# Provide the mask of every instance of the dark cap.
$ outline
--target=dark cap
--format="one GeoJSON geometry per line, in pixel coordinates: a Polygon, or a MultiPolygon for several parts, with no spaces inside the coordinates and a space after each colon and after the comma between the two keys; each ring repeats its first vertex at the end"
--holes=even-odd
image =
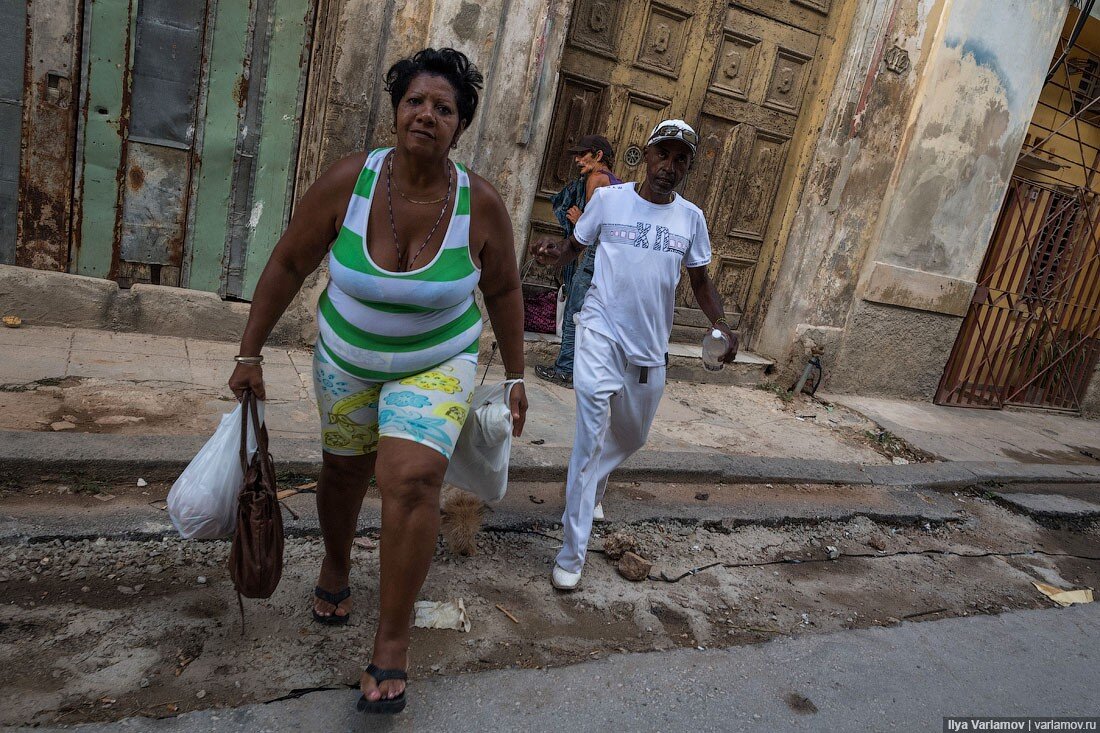
{"type": "Polygon", "coordinates": [[[571,154],[578,155],[590,152],[602,151],[604,160],[611,160],[614,155],[611,144],[607,138],[601,135],[594,135],[586,135],[577,140],[575,144],[568,148],[567,152],[571,154]]]}

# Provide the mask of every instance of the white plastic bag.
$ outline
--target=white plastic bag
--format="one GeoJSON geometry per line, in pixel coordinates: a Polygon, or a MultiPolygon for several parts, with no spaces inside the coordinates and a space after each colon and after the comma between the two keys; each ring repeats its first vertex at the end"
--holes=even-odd
{"type": "Polygon", "coordinates": [[[509,404],[509,394],[514,380],[476,387],[470,413],[459,436],[445,476],[445,482],[471,493],[485,501],[494,503],[500,501],[506,493],[513,424],[509,404]]]}
{"type": "Polygon", "coordinates": [[[556,299],[556,336],[562,338],[564,315],[567,297],[566,289],[564,285],[558,288],[556,299]]]}
{"type": "MultiPolygon", "coordinates": [[[[171,521],[184,539],[213,539],[231,536],[235,528],[238,496],[244,478],[240,457],[240,447],[243,411],[239,403],[235,410],[222,416],[220,423],[214,434],[199,451],[173,485],[167,498],[167,508],[171,521]]],[[[251,425],[248,432],[248,456],[249,462],[257,449],[255,430],[251,425]]],[[[264,418],[264,402],[257,400],[257,411],[261,425],[264,418]]]]}

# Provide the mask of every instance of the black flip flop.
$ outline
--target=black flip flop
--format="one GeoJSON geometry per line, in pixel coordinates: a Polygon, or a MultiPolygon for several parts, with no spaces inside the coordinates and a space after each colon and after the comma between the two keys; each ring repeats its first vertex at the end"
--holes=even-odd
{"type": "Polygon", "coordinates": [[[350,612],[343,615],[338,615],[335,611],[339,608],[339,604],[351,596],[351,591],[350,586],[343,589],[335,593],[328,592],[319,586],[315,586],[314,593],[315,597],[333,605],[334,609],[333,613],[327,616],[319,614],[315,608],[312,611],[314,620],[320,623],[328,625],[346,625],[350,617],[350,612]]]}
{"type": "MultiPolygon", "coordinates": [[[[365,695],[361,696],[357,704],[357,711],[374,714],[395,714],[401,712],[406,707],[407,701],[406,691],[404,689],[398,697],[387,699],[383,698],[376,701],[369,701],[365,695]]],[[[381,669],[372,663],[366,669],[366,674],[373,678],[377,684],[390,680],[396,680],[407,681],[407,674],[405,670],[395,669],[381,669]]]]}

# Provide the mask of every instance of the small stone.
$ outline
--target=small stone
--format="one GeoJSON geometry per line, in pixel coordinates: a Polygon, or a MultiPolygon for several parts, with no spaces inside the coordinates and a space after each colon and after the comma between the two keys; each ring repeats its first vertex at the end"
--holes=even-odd
{"type": "Polygon", "coordinates": [[[878,551],[885,551],[886,547],[886,543],[881,538],[877,537],[873,537],[868,540],[868,545],[874,549],[878,551]]]}
{"type": "Polygon", "coordinates": [[[109,543],[105,537],[100,537],[96,539],[94,544],[98,547],[104,547],[109,543]]]}
{"type": "Polygon", "coordinates": [[[126,586],[118,586],[117,591],[125,595],[131,595],[136,592],[134,588],[126,586]]]}
{"type": "Polygon", "coordinates": [[[653,563],[633,552],[627,551],[622,556],[618,564],[618,570],[621,575],[628,580],[635,582],[639,582],[647,579],[653,563]]]}
{"type": "Polygon", "coordinates": [[[196,580],[197,584],[201,585],[205,585],[207,583],[207,579],[206,576],[198,576],[196,580]]]}
{"type": "Polygon", "coordinates": [[[76,428],[75,424],[69,421],[60,421],[51,423],[52,430],[57,431],[61,431],[72,430],[76,428]]]}
{"type": "Polygon", "coordinates": [[[701,501],[707,501],[709,498],[709,493],[701,492],[695,493],[695,499],[701,501]]]}
{"type": "Polygon", "coordinates": [[[72,493],[70,487],[63,485],[57,487],[57,493],[63,495],[67,495],[72,493]]]}
{"type": "Polygon", "coordinates": [[[144,677],[140,680],[139,684],[141,688],[148,688],[151,684],[149,679],[144,677]]]}
{"type": "Polygon", "coordinates": [[[91,590],[89,586],[86,585],[81,587],[81,592],[86,593],[90,591],[91,590]]]}
{"type": "Polygon", "coordinates": [[[137,487],[142,488],[143,488],[149,485],[148,484],[143,478],[138,478],[137,481],[137,487]]]}
{"type": "Polygon", "coordinates": [[[612,532],[605,537],[603,543],[603,549],[607,557],[612,560],[619,560],[625,553],[634,551],[638,549],[638,543],[636,538],[629,534],[622,532],[612,532]]]}
{"type": "Polygon", "coordinates": [[[79,422],[79,419],[77,417],[70,415],[63,415],[62,418],[64,420],[74,424],[79,422]]]}
{"type": "Polygon", "coordinates": [[[892,458],[893,465],[908,465],[909,461],[902,457],[896,456],[892,458]]]}
{"type": "Polygon", "coordinates": [[[204,690],[200,690],[196,693],[196,697],[199,699],[203,699],[206,695],[206,691],[204,690]]]}
{"type": "Polygon", "coordinates": [[[841,554],[840,550],[836,546],[828,545],[826,547],[827,556],[829,560],[835,560],[839,558],[841,554]]]}

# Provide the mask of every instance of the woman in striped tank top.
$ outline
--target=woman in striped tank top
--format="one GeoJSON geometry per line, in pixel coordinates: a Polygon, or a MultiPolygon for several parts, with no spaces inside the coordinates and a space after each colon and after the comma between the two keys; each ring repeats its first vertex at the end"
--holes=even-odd
{"type": "MultiPolygon", "coordinates": [[[[474,299],[474,287],[480,287],[508,378],[523,377],[522,302],[510,217],[494,186],[447,157],[473,118],[483,77],[462,53],[449,49],[426,49],[392,66],[385,79],[394,109],[395,146],[345,157],[322,174],[303,196],[259,281],[230,386],[239,397],[247,388],[264,398],[264,384],[258,358],[268,335],[307,277],[328,254],[330,279],[318,305],[319,334],[315,350],[314,381],[322,421],[323,465],[317,495],[318,514],[326,549],[314,595],[313,616],[321,623],[346,624],[351,610],[350,555],[360,509],[370,478],[375,476],[382,496],[379,602],[379,619],[371,662],[361,679],[360,711],[397,712],[404,707],[411,611],[434,554],[439,527],[439,495],[446,467],[472,398],[482,317],[474,299]]],[[[527,403],[522,381],[511,390],[514,434],[522,431],[527,403]]]]}

